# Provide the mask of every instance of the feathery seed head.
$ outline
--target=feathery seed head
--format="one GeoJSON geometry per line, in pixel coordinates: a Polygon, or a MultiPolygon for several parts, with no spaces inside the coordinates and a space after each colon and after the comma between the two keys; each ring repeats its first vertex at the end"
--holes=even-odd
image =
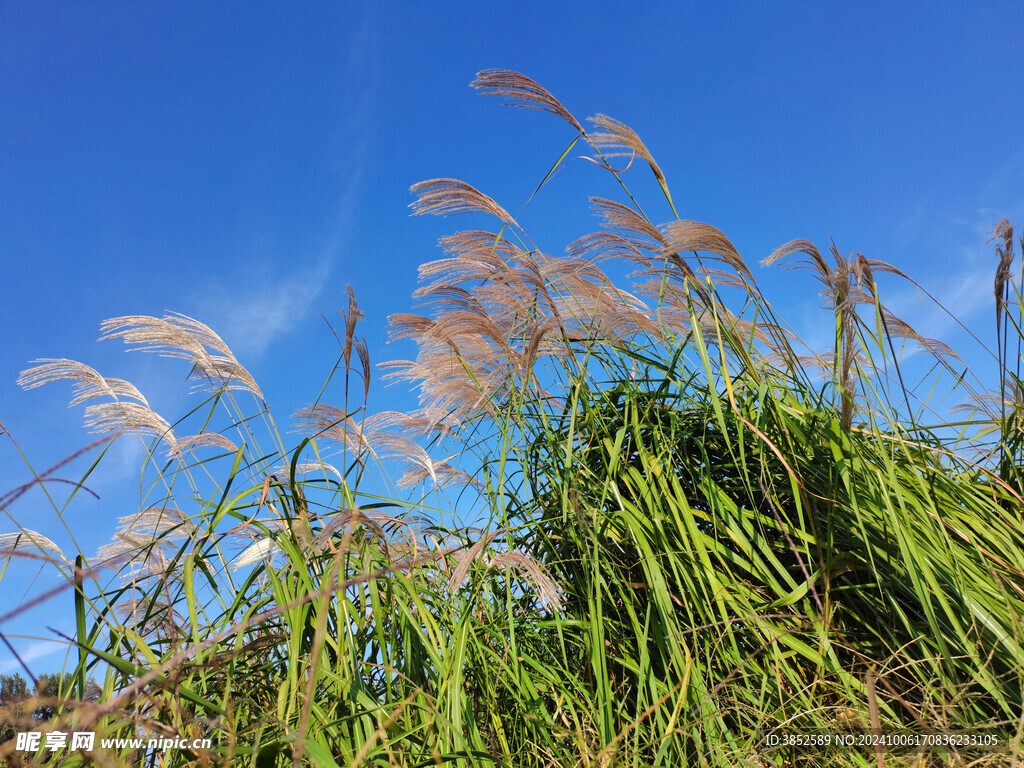
{"type": "Polygon", "coordinates": [[[153,540],[164,537],[175,539],[189,536],[195,531],[195,525],[189,516],[176,508],[165,506],[151,506],[137,513],[119,518],[120,527],[118,532],[130,535],[135,537],[146,536],[153,540]]]}
{"type": "Polygon", "coordinates": [[[169,446],[174,457],[181,459],[186,452],[192,452],[200,448],[215,447],[231,452],[238,452],[238,446],[231,440],[222,434],[211,432],[203,432],[199,434],[177,438],[173,446],[169,446]]]}
{"type": "Polygon", "coordinates": [[[486,213],[494,216],[509,225],[518,226],[513,218],[495,201],[465,182],[456,179],[440,178],[415,183],[409,190],[419,197],[414,203],[410,204],[414,215],[430,214],[444,216],[460,215],[470,213],[486,213]]]}
{"type": "Polygon", "coordinates": [[[665,176],[649,151],[635,131],[625,124],[602,114],[587,119],[591,123],[607,132],[588,134],[588,140],[596,147],[623,147],[629,152],[620,152],[604,153],[605,158],[635,154],[645,160],[650,166],[660,185],[664,188],[666,184],[665,176]]]}
{"type": "Polygon", "coordinates": [[[527,580],[533,584],[543,607],[556,612],[561,606],[563,591],[542,565],[524,553],[518,552],[506,552],[494,556],[488,564],[488,570],[496,568],[516,570],[527,580]]]}
{"type": "Polygon", "coordinates": [[[679,253],[686,251],[702,251],[714,254],[753,284],[754,278],[737,250],[725,235],[713,226],[693,221],[675,221],[664,226],[667,242],[665,248],[668,252],[679,253]]]}
{"type": "MultiPolygon", "coordinates": [[[[322,462],[301,462],[296,464],[295,469],[295,480],[298,480],[298,475],[309,473],[328,473],[332,474],[338,478],[339,482],[344,483],[343,476],[337,468],[330,464],[322,462]]],[[[274,469],[274,473],[287,478],[291,470],[291,466],[283,464],[274,469]]]]}
{"type": "Polygon", "coordinates": [[[27,529],[23,529],[17,532],[0,534],[0,556],[11,553],[16,551],[33,550],[45,553],[50,552],[54,553],[67,564],[67,560],[60,548],[50,539],[35,531],[27,529]]]}
{"type": "Polygon", "coordinates": [[[79,362],[66,359],[38,359],[31,362],[40,364],[22,372],[16,382],[23,388],[31,389],[53,381],[72,380],[75,394],[68,407],[79,404],[93,398],[106,396],[113,399],[128,398],[136,400],[147,406],[148,402],[139,390],[129,382],[115,378],[105,378],[92,368],[79,362]]]}
{"type": "Polygon", "coordinates": [[[222,339],[203,323],[178,313],[170,313],[162,318],[143,316],[128,316],[109,319],[101,324],[102,335],[99,340],[119,338],[129,345],[136,344],[142,351],[154,351],[163,356],[188,360],[194,365],[190,376],[199,375],[207,380],[207,384],[196,385],[202,391],[239,390],[248,391],[264,402],[263,395],[252,376],[236,359],[222,339]],[[212,349],[215,354],[208,353],[207,348],[212,349]]]}
{"type": "Polygon", "coordinates": [[[1013,259],[1013,229],[1008,220],[1004,218],[995,224],[990,240],[1002,240],[1002,243],[997,245],[996,252],[999,261],[994,279],[994,291],[997,313],[997,324],[1000,320],[1006,299],[1006,292],[1005,288],[1011,277],[1011,266],[1013,259]]]}
{"type": "Polygon", "coordinates": [[[477,72],[477,79],[470,85],[488,95],[496,95],[504,97],[507,105],[546,111],[563,119],[581,133],[585,132],[581,125],[563,105],[547,90],[531,79],[515,71],[506,69],[490,69],[477,72]]]}
{"type": "Polygon", "coordinates": [[[130,431],[142,436],[153,436],[163,440],[172,454],[180,453],[177,444],[177,438],[171,426],[166,421],[147,406],[138,403],[116,402],[88,405],[85,410],[85,426],[95,433],[105,433],[113,431],[130,431]]]}
{"type": "Polygon", "coordinates": [[[293,417],[299,424],[299,430],[310,434],[311,437],[322,437],[347,447],[358,454],[367,451],[376,455],[367,436],[374,430],[373,422],[367,418],[362,424],[342,409],[322,403],[314,403],[294,412],[293,417]]]}
{"type": "Polygon", "coordinates": [[[638,249],[658,251],[668,243],[660,230],[631,208],[615,201],[598,197],[591,197],[590,202],[601,218],[604,225],[617,233],[638,249]]]}
{"type": "Polygon", "coordinates": [[[360,310],[351,285],[348,285],[346,289],[348,304],[347,309],[339,310],[345,321],[345,341],[343,347],[343,355],[345,362],[347,368],[351,366],[351,362],[354,340],[354,335],[357,322],[364,319],[364,313],[360,310]]]}
{"type": "Polygon", "coordinates": [[[482,536],[467,550],[461,550],[452,557],[458,561],[457,567],[451,575],[448,582],[448,590],[452,593],[456,592],[465,580],[472,564],[492,541],[499,535],[500,531],[492,531],[482,536]]]}
{"type": "Polygon", "coordinates": [[[267,560],[280,551],[274,540],[268,537],[262,537],[244,550],[238,555],[234,559],[231,566],[232,570],[237,570],[254,564],[260,561],[267,560]]]}

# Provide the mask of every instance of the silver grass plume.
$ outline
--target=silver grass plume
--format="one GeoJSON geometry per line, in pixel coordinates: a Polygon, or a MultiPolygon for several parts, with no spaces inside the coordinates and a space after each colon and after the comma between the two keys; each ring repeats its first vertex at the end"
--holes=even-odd
{"type": "Polygon", "coordinates": [[[496,568],[515,570],[534,586],[543,607],[556,612],[561,607],[563,591],[542,565],[524,553],[518,552],[506,552],[494,556],[488,564],[488,571],[496,568]]]}
{"type": "Polygon", "coordinates": [[[700,251],[712,253],[735,270],[740,275],[750,282],[750,289],[754,290],[755,282],[753,276],[741,256],[728,238],[718,229],[710,225],[693,221],[675,221],[664,226],[667,242],[666,247],[670,252],[679,253],[686,251],[700,251]]]}
{"type": "MultiPolygon", "coordinates": [[[[483,368],[471,364],[469,360],[447,346],[426,345],[421,348],[416,361],[399,360],[380,363],[381,368],[392,369],[383,378],[409,381],[420,389],[421,414],[437,429],[455,430],[468,418],[481,414],[494,415],[493,400],[501,398],[503,385],[508,381],[503,371],[483,368]]],[[[475,350],[484,352],[490,347],[464,338],[459,342],[462,354],[475,350]]]]}
{"type": "Polygon", "coordinates": [[[590,143],[596,147],[622,148],[629,151],[602,153],[606,157],[626,156],[635,154],[647,162],[663,190],[668,190],[665,176],[649,151],[636,132],[627,125],[602,114],[587,119],[605,132],[587,134],[590,143]]]}
{"type": "Polygon", "coordinates": [[[383,457],[405,459],[409,463],[398,483],[398,487],[403,488],[414,487],[429,478],[437,488],[452,484],[458,484],[477,487],[481,484],[473,478],[450,464],[457,455],[450,456],[443,460],[433,460],[421,446],[414,442],[394,435],[381,436],[381,443],[388,451],[383,457]]]}
{"type": "Polygon", "coordinates": [[[172,455],[180,454],[176,435],[168,422],[147,406],[136,403],[116,402],[90,405],[85,408],[85,425],[90,431],[101,434],[106,432],[128,430],[142,436],[150,435],[159,438],[165,442],[168,450],[172,455]]]}
{"type": "Polygon", "coordinates": [[[543,607],[556,611],[561,606],[562,590],[543,566],[524,553],[514,551],[494,554],[488,558],[485,550],[502,531],[493,531],[483,535],[468,549],[453,553],[452,558],[458,563],[448,580],[448,592],[455,593],[465,580],[473,563],[479,561],[485,565],[485,571],[496,569],[515,570],[535,587],[543,607]]]}
{"type": "Polygon", "coordinates": [[[531,79],[515,71],[506,69],[488,69],[477,72],[477,79],[470,85],[488,95],[496,95],[506,98],[506,105],[545,111],[557,116],[569,123],[581,133],[585,133],[583,127],[570,112],[547,90],[531,79]]]}
{"type": "Polygon", "coordinates": [[[123,578],[127,581],[142,580],[151,577],[162,579],[167,576],[171,561],[166,551],[166,544],[148,536],[129,533],[117,533],[112,542],[99,548],[95,558],[104,563],[116,563],[123,578]]]}
{"type": "Polygon", "coordinates": [[[1001,326],[1001,319],[1006,299],[1006,286],[1011,276],[1011,266],[1013,259],[1013,228],[1007,219],[1003,218],[995,224],[990,240],[1001,240],[1002,244],[997,244],[996,255],[999,260],[994,280],[994,293],[996,304],[997,326],[1001,326]]]}
{"type": "Polygon", "coordinates": [[[274,540],[268,537],[262,537],[257,540],[238,555],[234,559],[231,566],[233,570],[238,570],[264,560],[268,560],[281,551],[274,540]]]}
{"type": "Polygon", "coordinates": [[[17,532],[0,534],[0,557],[6,554],[9,558],[11,553],[19,551],[34,550],[44,553],[55,553],[64,563],[68,562],[60,548],[51,540],[45,536],[35,531],[27,529],[23,529],[17,532]]]}
{"type": "Polygon", "coordinates": [[[202,391],[238,390],[250,392],[265,403],[263,394],[250,373],[240,364],[220,337],[205,324],[179,313],[170,313],[162,318],[147,316],[128,316],[109,319],[101,324],[102,335],[99,340],[120,338],[128,345],[139,345],[137,349],[156,352],[162,356],[187,360],[194,366],[190,376],[202,377],[207,383],[198,383],[196,388],[202,391]]]}
{"type": "Polygon", "coordinates": [[[355,329],[358,322],[365,318],[364,314],[359,308],[351,285],[347,285],[346,290],[348,305],[347,309],[339,310],[345,321],[345,341],[343,347],[343,356],[347,367],[350,367],[352,355],[355,329]]]}
{"type": "Polygon", "coordinates": [[[94,369],[82,363],[67,359],[38,359],[30,362],[40,364],[22,372],[17,381],[18,385],[27,390],[35,388],[54,381],[67,380],[73,383],[74,396],[69,403],[69,407],[74,406],[93,398],[106,397],[116,400],[127,398],[139,401],[143,406],[148,406],[148,402],[141,392],[131,383],[121,379],[103,377],[94,369]]]}
{"type": "Polygon", "coordinates": [[[339,543],[350,547],[355,546],[361,541],[377,540],[385,557],[390,560],[389,538],[380,521],[366,514],[359,507],[339,511],[325,518],[325,525],[311,543],[311,550],[316,554],[336,550],[336,539],[340,539],[339,543]],[[363,536],[355,538],[354,533],[358,527],[363,527],[363,536]]]}
{"type": "Polygon", "coordinates": [[[601,231],[579,238],[568,245],[566,249],[570,256],[577,258],[585,258],[594,260],[623,259],[634,262],[648,268],[653,266],[649,255],[625,238],[615,233],[601,231]]]}
{"type": "Polygon", "coordinates": [[[444,437],[456,434],[448,425],[433,423],[420,409],[409,412],[385,411],[375,415],[375,423],[380,431],[387,431],[412,438],[421,437],[444,437]]]}
{"type": "Polygon", "coordinates": [[[189,516],[174,507],[154,506],[145,509],[137,513],[119,518],[120,525],[111,542],[99,549],[96,556],[101,562],[116,561],[122,564],[122,574],[127,580],[143,579],[153,576],[164,578],[173,558],[169,555],[180,548],[174,541],[191,538],[196,529],[189,516]]]}
{"type": "Polygon", "coordinates": [[[606,227],[618,234],[637,249],[659,251],[668,243],[661,231],[634,210],[616,201],[598,197],[591,197],[590,202],[606,227]]]}
{"type": "Polygon", "coordinates": [[[145,534],[155,539],[164,536],[171,538],[183,538],[191,536],[195,530],[195,525],[189,516],[175,507],[163,506],[151,506],[137,513],[119,518],[120,527],[119,531],[124,533],[145,534]]]}
{"type": "Polygon", "coordinates": [[[182,458],[185,453],[190,453],[202,448],[219,448],[231,452],[238,452],[238,447],[232,440],[221,434],[213,432],[203,432],[195,435],[185,436],[177,438],[172,454],[175,458],[182,458]]]}
{"type": "Polygon", "coordinates": [[[346,389],[348,380],[348,375],[352,368],[352,353],[355,352],[360,365],[363,384],[364,403],[368,397],[371,378],[369,354],[365,339],[355,338],[355,330],[357,323],[365,317],[364,313],[358,308],[358,303],[351,285],[348,285],[346,290],[348,302],[347,309],[338,310],[345,320],[345,330],[344,341],[339,340],[342,346],[342,356],[345,362],[346,378],[346,389]]]}
{"type": "Polygon", "coordinates": [[[370,417],[364,420],[353,419],[353,413],[346,413],[343,409],[323,403],[312,403],[292,414],[297,423],[299,431],[313,438],[322,438],[344,446],[358,454],[366,452],[377,455],[368,437],[376,430],[374,417],[370,417]]]}
{"type": "Polygon", "coordinates": [[[139,390],[129,382],[114,378],[105,378],[92,368],[76,361],[65,359],[41,359],[33,361],[40,364],[22,372],[17,383],[25,389],[32,389],[55,381],[68,380],[72,382],[75,394],[68,406],[73,406],[98,397],[111,397],[113,402],[87,405],[85,411],[85,426],[95,433],[127,430],[143,436],[149,435],[163,439],[172,454],[179,454],[177,438],[168,422],[151,409],[148,402],[139,390]]]}
{"type": "Polygon", "coordinates": [[[472,564],[481,554],[485,549],[501,532],[493,531],[482,536],[469,548],[453,554],[452,558],[459,563],[449,578],[448,585],[449,592],[453,593],[457,591],[465,580],[472,564]]]}
{"type": "Polygon", "coordinates": [[[497,203],[489,197],[465,182],[456,179],[439,178],[416,183],[409,190],[419,197],[410,206],[413,210],[413,215],[424,215],[428,214],[448,216],[472,213],[486,213],[494,216],[507,224],[518,227],[513,217],[497,203]]]}
{"type": "Polygon", "coordinates": [[[861,303],[874,303],[874,297],[866,293],[850,279],[858,277],[851,269],[849,262],[833,244],[830,250],[835,262],[834,268],[828,264],[814,245],[807,240],[796,239],[778,248],[762,261],[763,266],[769,266],[791,255],[801,253],[808,258],[792,262],[787,269],[811,267],[816,277],[826,287],[820,294],[828,300],[828,307],[836,316],[838,323],[835,351],[839,358],[838,364],[837,379],[841,395],[841,423],[844,429],[850,429],[852,422],[857,381],[852,375],[854,364],[861,355],[855,335],[856,306],[861,303]]]}
{"type": "MultiPolygon", "coordinates": [[[[340,471],[330,463],[322,462],[301,462],[296,464],[295,469],[295,476],[293,479],[298,480],[298,475],[303,474],[321,472],[325,474],[332,474],[337,477],[339,483],[343,483],[344,479],[340,471]]],[[[287,477],[291,470],[291,466],[283,464],[274,469],[274,474],[278,474],[287,477]]]]}

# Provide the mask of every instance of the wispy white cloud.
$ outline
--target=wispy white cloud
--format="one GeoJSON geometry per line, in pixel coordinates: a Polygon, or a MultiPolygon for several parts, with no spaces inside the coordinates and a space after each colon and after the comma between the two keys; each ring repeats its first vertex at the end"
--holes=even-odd
{"type": "Polygon", "coordinates": [[[215,330],[242,361],[261,355],[272,342],[288,333],[301,321],[320,294],[330,272],[330,265],[325,257],[317,263],[303,269],[281,263],[264,263],[251,271],[250,275],[239,280],[230,286],[215,286],[209,283],[197,300],[196,317],[215,330]]]}
{"type": "Polygon", "coordinates": [[[994,312],[994,299],[993,290],[994,264],[976,263],[960,271],[937,278],[933,275],[921,283],[936,301],[931,300],[922,292],[912,286],[902,288],[882,297],[887,306],[897,315],[924,337],[941,339],[958,331],[960,324],[976,329],[984,312],[994,312]]]}
{"type": "Polygon", "coordinates": [[[138,481],[142,469],[147,447],[136,434],[121,434],[114,441],[85,484],[94,492],[119,486],[129,480],[138,481]]]}
{"type": "Polygon", "coordinates": [[[194,300],[194,316],[219,333],[243,363],[261,355],[271,343],[285,336],[297,326],[314,306],[346,252],[367,176],[369,156],[373,139],[372,121],[375,110],[378,60],[377,32],[373,13],[369,11],[351,37],[342,73],[337,78],[342,92],[336,95],[346,107],[345,116],[327,153],[338,178],[337,197],[321,235],[318,255],[289,254],[285,257],[264,257],[247,263],[244,275],[236,275],[227,283],[208,282],[194,300]]]}
{"type": "Polygon", "coordinates": [[[899,263],[899,259],[893,259],[897,266],[907,271],[931,294],[941,307],[937,306],[913,286],[895,287],[883,299],[890,308],[922,335],[955,344],[967,339],[959,325],[965,325],[986,342],[991,336],[995,306],[993,283],[997,264],[994,245],[989,242],[995,223],[1005,217],[1016,227],[1019,234],[1024,227],[1024,198],[1021,194],[1021,183],[1024,179],[1024,147],[1007,154],[1001,166],[991,170],[971,196],[976,205],[969,212],[953,211],[934,201],[919,200],[895,230],[896,253],[913,254],[918,263],[899,263]]]}
{"type": "MultiPolygon", "coordinates": [[[[982,189],[982,193],[987,199],[998,200],[1001,205],[1010,205],[1016,209],[1016,213],[1020,213],[1023,201],[1021,198],[1021,182],[1024,177],[1024,144],[1012,152],[1006,154],[1004,162],[989,175],[982,189]]],[[[1003,213],[1000,215],[1010,217],[1010,213],[1003,213]]]]}
{"type": "MultiPolygon", "coordinates": [[[[971,217],[945,223],[944,242],[933,240],[936,226],[933,222],[929,233],[925,235],[929,218],[918,209],[902,224],[901,231],[921,228],[915,251],[929,254],[930,259],[916,264],[895,263],[916,281],[920,288],[895,276],[876,274],[881,300],[892,313],[906,322],[921,336],[947,342],[960,353],[959,343],[966,339],[961,326],[965,326],[984,339],[984,323],[987,317],[994,317],[993,282],[996,264],[993,246],[987,242],[994,223],[1000,217],[989,209],[980,209],[971,217]]],[[[812,349],[819,352],[831,349],[835,340],[834,318],[828,309],[822,309],[819,301],[802,303],[794,307],[795,329],[802,340],[812,349]]],[[[904,352],[907,357],[918,351],[912,343],[904,352]]],[[[861,313],[870,324],[869,310],[865,308],[861,313]]]]}
{"type": "MultiPolygon", "coordinates": [[[[18,653],[22,661],[31,668],[33,662],[59,652],[67,650],[68,644],[62,641],[39,640],[30,644],[23,649],[19,649],[18,653]]],[[[6,673],[22,669],[21,663],[11,655],[0,661],[0,673],[6,673]]]]}

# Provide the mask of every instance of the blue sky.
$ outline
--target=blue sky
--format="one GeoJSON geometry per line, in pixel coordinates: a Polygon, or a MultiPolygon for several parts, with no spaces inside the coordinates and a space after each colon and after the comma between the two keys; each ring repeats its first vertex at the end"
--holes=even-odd
{"type": "MultiPolygon", "coordinates": [[[[352,284],[368,319],[363,326],[374,362],[409,356],[409,349],[386,346],[386,315],[410,309],[418,264],[436,257],[438,236],[490,222],[409,217],[409,185],[433,177],[463,178],[516,212],[572,137],[571,128],[550,115],[506,108],[467,87],[477,71],[495,66],[519,70],[544,85],[580,119],[601,111],[634,127],[665,170],[680,215],[722,228],[751,265],[797,236],[887,261],[910,273],[983,334],[991,328],[994,258],[986,234],[1002,216],[1024,229],[1024,62],[1019,41],[1024,9],[1019,3],[463,3],[43,3],[0,0],[0,249],[7,280],[0,311],[0,420],[39,471],[91,441],[65,383],[24,392],[13,383],[32,358],[65,356],[137,384],[166,418],[181,416],[187,403],[183,364],[126,352],[118,342],[96,343],[102,319],[179,310],[217,329],[261,384],[279,422],[316,395],[336,358],[335,341],[320,318],[343,306],[345,284],[352,284]]],[[[536,198],[520,219],[542,251],[553,253],[596,228],[585,201],[590,194],[619,197],[608,176],[589,163],[573,160],[536,198]]],[[[135,511],[137,448],[118,446],[89,483],[102,500],[77,499],[64,519],[87,554],[109,539],[117,517],[135,511]]],[[[795,327],[810,338],[827,335],[810,275],[756,270],[765,291],[795,327]]],[[[922,307],[913,292],[893,283],[890,304],[927,334],[958,341],[950,321],[922,307]]],[[[67,545],[70,537],[35,490],[9,509],[19,522],[67,545]]],[[[20,566],[5,578],[0,613],[56,583],[44,569],[20,566]]],[[[646,168],[637,163],[626,177],[659,222],[671,219],[646,168]]],[[[9,440],[0,441],[0,490],[12,489],[29,475],[9,440]]],[[[29,635],[45,621],[68,626],[51,607],[0,629],[29,635]]],[[[409,406],[413,400],[399,389],[374,387],[370,410],[409,406]]],[[[33,639],[16,639],[39,673],[58,658],[33,639]]],[[[88,466],[79,460],[64,475],[74,477],[88,466]]],[[[0,517],[0,533],[15,529],[12,520],[0,517]]],[[[0,649],[0,673],[13,668],[0,649]]]]}

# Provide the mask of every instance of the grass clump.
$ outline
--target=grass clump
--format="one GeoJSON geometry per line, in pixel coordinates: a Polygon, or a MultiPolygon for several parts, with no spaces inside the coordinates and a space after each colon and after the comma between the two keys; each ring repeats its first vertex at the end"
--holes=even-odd
{"type": "MultiPolygon", "coordinates": [[[[831,350],[807,350],[775,313],[743,258],[721,231],[676,215],[665,174],[637,135],[623,123],[598,114],[590,132],[549,92],[517,72],[480,72],[475,87],[563,119],[576,135],[541,185],[582,141],[622,185],[626,202],[592,199],[603,228],[568,245],[564,256],[544,255],[508,210],[465,181],[438,178],[415,185],[414,214],[485,214],[497,220],[496,231],[465,230],[441,239],[444,257],[421,267],[420,313],[392,316],[393,337],[415,343],[416,359],[384,363],[387,376],[418,388],[421,408],[412,413],[369,413],[371,361],[356,331],[362,315],[351,292],[338,337],[345,397],[337,407],[317,399],[295,414],[297,439],[280,432],[256,382],[211,328],[184,316],[118,318],[104,323],[104,337],[189,362],[201,403],[175,424],[156,414],[138,389],[74,361],[46,359],[21,375],[23,387],[70,379],[88,420],[96,432],[134,432],[148,442],[141,508],[125,517],[111,544],[72,565],[51,540],[25,528],[2,539],[12,557],[41,551],[67,578],[78,620],[69,672],[46,730],[94,730],[101,739],[156,734],[194,744],[167,752],[131,746],[58,754],[57,760],[165,765],[634,766],[665,765],[998,765],[1018,757],[1022,723],[1024,524],[1021,519],[1020,292],[1012,278],[1012,228],[996,225],[997,388],[990,394],[947,345],[922,337],[886,307],[877,279],[910,280],[889,264],[795,240],[765,259],[812,270],[836,330],[831,350]],[[621,156],[648,164],[675,220],[655,226],[624,184],[621,156]],[[928,401],[935,390],[963,396],[964,419],[945,418],[950,400],[928,401]],[[907,383],[930,360],[920,384],[907,383]]],[[[9,761],[27,759],[7,741],[0,749],[9,761]]]]}

